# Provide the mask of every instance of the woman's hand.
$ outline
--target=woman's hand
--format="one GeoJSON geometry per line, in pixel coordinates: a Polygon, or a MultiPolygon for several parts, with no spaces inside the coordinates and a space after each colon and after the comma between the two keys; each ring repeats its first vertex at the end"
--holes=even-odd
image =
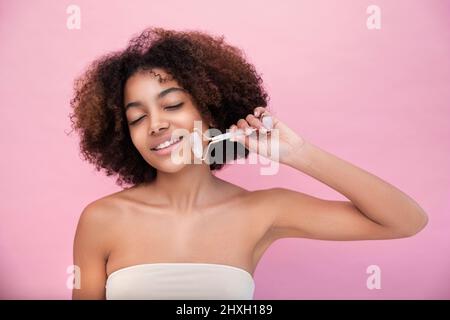
{"type": "Polygon", "coordinates": [[[259,154],[271,160],[283,163],[287,163],[289,158],[293,155],[294,151],[298,151],[303,145],[305,141],[285,124],[271,114],[263,107],[256,107],[253,114],[248,114],[245,119],[239,119],[236,124],[230,126],[230,130],[234,132],[239,129],[244,131],[253,128],[259,129],[248,136],[239,135],[231,141],[239,142],[252,152],[259,154]],[[263,117],[272,117],[272,126],[267,128],[263,124],[269,125],[270,121],[263,121],[263,117]]]}

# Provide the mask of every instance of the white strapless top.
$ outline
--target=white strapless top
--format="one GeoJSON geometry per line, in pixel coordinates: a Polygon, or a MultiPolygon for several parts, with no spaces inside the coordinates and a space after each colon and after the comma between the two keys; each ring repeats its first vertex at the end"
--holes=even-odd
{"type": "Polygon", "coordinates": [[[255,287],[255,283],[251,274],[242,268],[222,264],[202,263],[151,263],[149,264],[140,264],[123,268],[113,272],[107,277],[106,287],[106,300],[144,300],[148,299],[169,300],[252,300],[255,287]]]}

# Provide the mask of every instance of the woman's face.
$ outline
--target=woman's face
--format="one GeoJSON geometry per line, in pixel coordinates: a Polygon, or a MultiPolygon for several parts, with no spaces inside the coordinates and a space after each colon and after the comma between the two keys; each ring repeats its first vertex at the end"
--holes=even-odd
{"type": "MultiPolygon", "coordinates": [[[[203,133],[208,129],[208,125],[203,119],[192,101],[190,94],[186,91],[162,69],[154,68],[152,73],[148,72],[137,72],[127,80],[124,90],[124,104],[129,130],[133,143],[142,156],[151,166],[160,171],[169,172],[175,172],[180,170],[188,163],[193,163],[193,155],[191,151],[182,153],[184,161],[172,161],[171,151],[181,148],[188,151],[189,140],[188,133],[194,130],[194,121],[200,121],[203,133]],[[172,134],[175,130],[183,136],[182,140],[174,145],[164,148],[163,142],[170,141],[172,134]],[[158,77],[155,73],[168,80],[160,82],[158,77]]],[[[203,141],[204,148],[208,142],[203,141]]]]}

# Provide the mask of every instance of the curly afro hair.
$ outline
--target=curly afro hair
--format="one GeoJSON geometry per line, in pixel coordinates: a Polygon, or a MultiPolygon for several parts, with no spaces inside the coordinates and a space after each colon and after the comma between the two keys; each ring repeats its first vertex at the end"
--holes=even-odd
{"type": "MultiPolygon", "coordinates": [[[[268,96],[262,84],[262,80],[251,63],[246,61],[245,54],[239,49],[226,43],[223,36],[215,36],[199,31],[177,31],[150,27],[130,40],[126,49],[106,54],[91,63],[85,72],[74,81],[74,95],[70,102],[72,110],[70,114],[72,128],[80,135],[80,149],[83,159],[95,165],[97,171],[103,169],[107,176],[116,175],[118,185],[128,184],[135,185],[154,180],[158,171],[147,163],[132,143],[123,105],[124,86],[128,78],[137,72],[154,68],[161,68],[173,77],[178,83],[190,93],[195,105],[204,119],[213,123],[215,128],[223,132],[240,119],[253,112],[256,106],[267,107],[268,96]]],[[[224,166],[224,162],[210,164],[210,170],[218,170],[224,166]]],[[[245,158],[250,152],[245,149],[245,158]]]]}

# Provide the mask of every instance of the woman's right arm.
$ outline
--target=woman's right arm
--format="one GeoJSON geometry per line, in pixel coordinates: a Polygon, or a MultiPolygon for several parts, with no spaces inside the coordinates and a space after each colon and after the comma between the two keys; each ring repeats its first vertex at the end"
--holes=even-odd
{"type": "Polygon", "coordinates": [[[97,202],[93,202],[86,207],[80,216],[74,240],[73,253],[74,265],[78,267],[74,277],[79,277],[77,283],[81,284],[79,288],[74,287],[72,293],[72,300],[85,299],[106,299],[105,295],[106,273],[106,263],[108,258],[107,237],[107,232],[105,227],[107,223],[105,212],[102,208],[102,205],[97,202]]]}

